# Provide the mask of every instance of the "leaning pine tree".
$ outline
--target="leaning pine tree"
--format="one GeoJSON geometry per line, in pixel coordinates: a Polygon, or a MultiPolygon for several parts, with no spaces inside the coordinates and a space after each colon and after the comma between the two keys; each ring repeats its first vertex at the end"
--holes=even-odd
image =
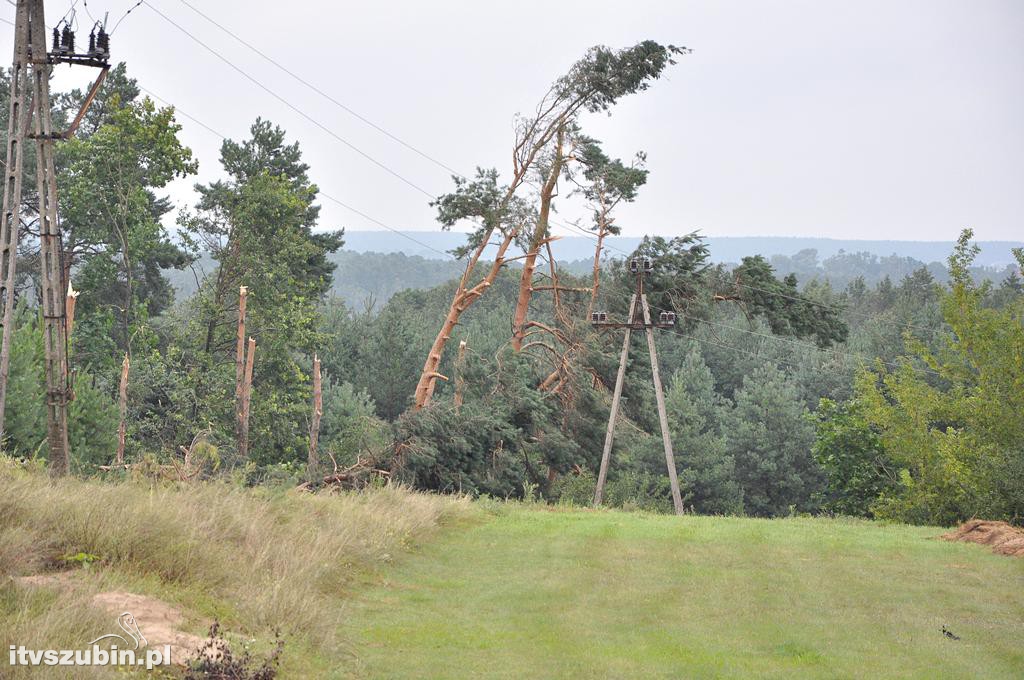
{"type": "Polygon", "coordinates": [[[429,351],[415,391],[414,408],[419,409],[430,403],[438,378],[446,378],[438,372],[446,345],[461,316],[492,284],[507,261],[507,250],[514,244],[524,249],[524,264],[517,303],[513,318],[513,345],[518,348],[522,346],[529,303],[533,290],[532,279],[539,251],[550,239],[549,216],[558,181],[571,155],[570,134],[578,128],[576,119],[581,112],[607,111],[623,96],[646,89],[686,49],[646,41],[619,51],[602,46],[594,47],[553,85],[537,106],[533,116],[523,118],[518,122],[513,154],[512,176],[508,184],[500,184],[498,170],[479,170],[474,179],[455,178],[455,191],[440,197],[434,204],[438,209],[440,222],[446,229],[463,220],[472,220],[478,224],[459,254],[468,260],[440,329],[429,351]],[[541,189],[537,209],[517,194],[533,173],[540,178],[541,189]],[[496,256],[477,281],[475,275],[485,250],[497,234],[496,256]]]}

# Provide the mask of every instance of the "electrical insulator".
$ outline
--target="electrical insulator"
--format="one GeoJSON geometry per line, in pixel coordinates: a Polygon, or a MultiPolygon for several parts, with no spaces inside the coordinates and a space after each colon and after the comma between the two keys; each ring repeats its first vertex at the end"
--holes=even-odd
{"type": "Polygon", "coordinates": [[[643,272],[649,272],[653,271],[653,264],[652,259],[644,257],[643,260],[643,272]]]}
{"type": "Polygon", "coordinates": [[[97,36],[97,50],[100,56],[104,58],[108,57],[110,53],[109,35],[101,26],[97,36]]]}
{"type": "Polygon", "coordinates": [[[633,258],[630,262],[630,269],[631,273],[638,273],[640,269],[640,263],[637,258],[633,258]]]}
{"type": "Polygon", "coordinates": [[[62,32],[61,41],[61,51],[67,53],[74,53],[74,33],[67,24],[65,26],[62,32]]]}
{"type": "Polygon", "coordinates": [[[95,54],[96,50],[96,40],[95,29],[89,34],[89,45],[88,54],[91,56],[95,54]]]}
{"type": "Polygon", "coordinates": [[[598,323],[599,321],[599,313],[595,312],[591,312],[591,322],[594,323],[598,323]]]}
{"type": "Polygon", "coordinates": [[[608,318],[608,316],[607,312],[600,312],[599,315],[599,321],[602,322],[607,322],[608,318]]]}
{"type": "Polygon", "coordinates": [[[60,48],[60,33],[57,27],[53,27],[53,42],[52,51],[56,53],[60,48]]]}

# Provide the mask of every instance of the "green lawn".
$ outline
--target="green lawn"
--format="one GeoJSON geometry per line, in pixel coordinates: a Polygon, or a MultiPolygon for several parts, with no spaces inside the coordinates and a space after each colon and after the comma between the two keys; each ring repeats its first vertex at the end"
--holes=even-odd
{"type": "Polygon", "coordinates": [[[910,677],[933,678],[1024,678],[1024,560],[992,555],[983,547],[932,540],[941,530],[824,519],[759,520],[730,518],[656,516],[613,512],[563,511],[510,507],[483,521],[450,530],[396,567],[349,606],[346,629],[359,677],[431,678],[452,677],[613,678],[794,677],[849,678],[910,677]],[[943,624],[962,637],[960,642],[943,637],[943,624]]]}

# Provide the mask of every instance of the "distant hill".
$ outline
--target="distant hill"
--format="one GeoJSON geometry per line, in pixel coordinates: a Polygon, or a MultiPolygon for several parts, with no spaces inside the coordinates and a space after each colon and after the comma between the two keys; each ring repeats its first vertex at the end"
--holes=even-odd
{"type": "MultiPolygon", "coordinates": [[[[873,241],[773,237],[714,237],[709,239],[713,262],[737,263],[746,255],[763,254],[781,275],[794,273],[801,284],[815,279],[827,280],[839,291],[859,276],[870,286],[887,276],[896,281],[925,265],[938,281],[946,281],[945,260],[953,246],[952,242],[873,241]]],[[[344,249],[330,256],[336,266],[332,293],[357,310],[376,309],[401,290],[430,288],[458,277],[462,273],[464,263],[444,254],[464,242],[464,234],[441,232],[416,232],[411,234],[422,246],[390,232],[346,232],[344,249]]],[[[1011,242],[981,242],[982,251],[974,271],[976,277],[1000,281],[1012,270],[1010,248],[1024,244],[1011,242]]],[[[556,251],[563,271],[579,275],[588,275],[592,266],[594,241],[581,236],[561,238],[556,251]]],[[[166,270],[167,274],[180,300],[196,291],[196,275],[190,270],[166,270]]],[[[612,256],[635,250],[640,238],[611,238],[612,256]]],[[[207,256],[196,263],[199,277],[214,270],[214,263],[207,256]]]]}
{"type": "MultiPolygon", "coordinates": [[[[944,262],[954,246],[952,241],[861,240],[800,237],[711,237],[707,238],[714,262],[738,262],[745,256],[759,254],[769,257],[775,255],[791,257],[805,250],[816,250],[818,258],[823,260],[841,252],[852,253],[868,252],[874,255],[909,257],[925,263],[944,262]]],[[[345,249],[349,251],[388,253],[397,252],[434,259],[464,243],[465,234],[439,231],[405,232],[420,244],[389,231],[347,231],[345,249]]],[[[982,251],[976,262],[977,266],[1003,267],[1013,262],[1010,250],[1014,247],[1024,247],[1024,241],[980,241],[982,251]]],[[[558,241],[556,255],[561,260],[579,260],[593,257],[594,241],[584,236],[564,236],[558,241]]],[[[630,252],[640,243],[640,237],[614,237],[607,240],[611,249],[630,252]]]]}

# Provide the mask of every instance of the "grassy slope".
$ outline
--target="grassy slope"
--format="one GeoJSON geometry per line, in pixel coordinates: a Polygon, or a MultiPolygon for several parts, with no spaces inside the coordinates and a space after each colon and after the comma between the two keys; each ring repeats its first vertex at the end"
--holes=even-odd
{"type": "MultiPolygon", "coordinates": [[[[271,648],[274,628],[282,629],[286,642],[282,669],[284,677],[322,677],[344,663],[350,652],[337,631],[352,593],[404,550],[429,537],[441,524],[470,512],[468,502],[389,488],[335,496],[249,490],[216,483],[180,487],[139,483],[103,483],[69,479],[51,483],[44,474],[26,472],[0,459],[0,641],[36,648],[77,648],[111,626],[110,616],[90,606],[93,594],[118,589],[155,597],[184,609],[193,624],[187,632],[205,634],[205,620],[219,619],[236,643],[251,638],[258,653],[271,648]],[[29,587],[9,578],[72,568],[60,558],[81,552],[102,558],[88,570],[78,569],[63,587],[29,587]]],[[[19,669],[22,677],[66,677],[66,669],[19,669]]],[[[79,677],[120,677],[115,672],[75,670],[79,677]]],[[[0,678],[11,675],[5,656],[0,665],[0,678]]]]}
{"type": "Polygon", "coordinates": [[[0,639],[37,648],[78,646],[111,623],[89,604],[93,593],[117,588],[154,596],[186,609],[192,618],[191,632],[203,633],[202,619],[219,618],[230,632],[254,638],[257,652],[270,648],[273,627],[282,627],[286,640],[282,678],[367,676],[372,677],[1020,677],[1024,668],[1024,561],[992,555],[982,547],[929,540],[940,530],[820,519],[762,520],[546,510],[539,507],[501,506],[490,516],[462,501],[390,489],[322,497],[239,489],[221,483],[183,487],[48,480],[44,477],[0,465],[0,639]],[[101,564],[76,574],[71,587],[27,587],[5,578],[63,568],[59,557],[81,551],[102,556],[101,564]],[[949,641],[938,632],[944,623],[964,639],[949,641]],[[450,528],[429,541],[446,522],[450,528]]]}
{"type": "Polygon", "coordinates": [[[382,584],[361,598],[347,625],[359,663],[357,675],[373,677],[821,677],[825,678],[922,677],[1021,677],[1024,673],[1024,561],[993,555],[982,547],[931,540],[940,530],[821,519],[763,520],[699,517],[680,518],[609,512],[550,512],[524,509],[503,512],[494,520],[448,536],[402,564],[382,584]],[[944,624],[964,638],[960,641],[946,640],[939,630],[944,624]]]}

